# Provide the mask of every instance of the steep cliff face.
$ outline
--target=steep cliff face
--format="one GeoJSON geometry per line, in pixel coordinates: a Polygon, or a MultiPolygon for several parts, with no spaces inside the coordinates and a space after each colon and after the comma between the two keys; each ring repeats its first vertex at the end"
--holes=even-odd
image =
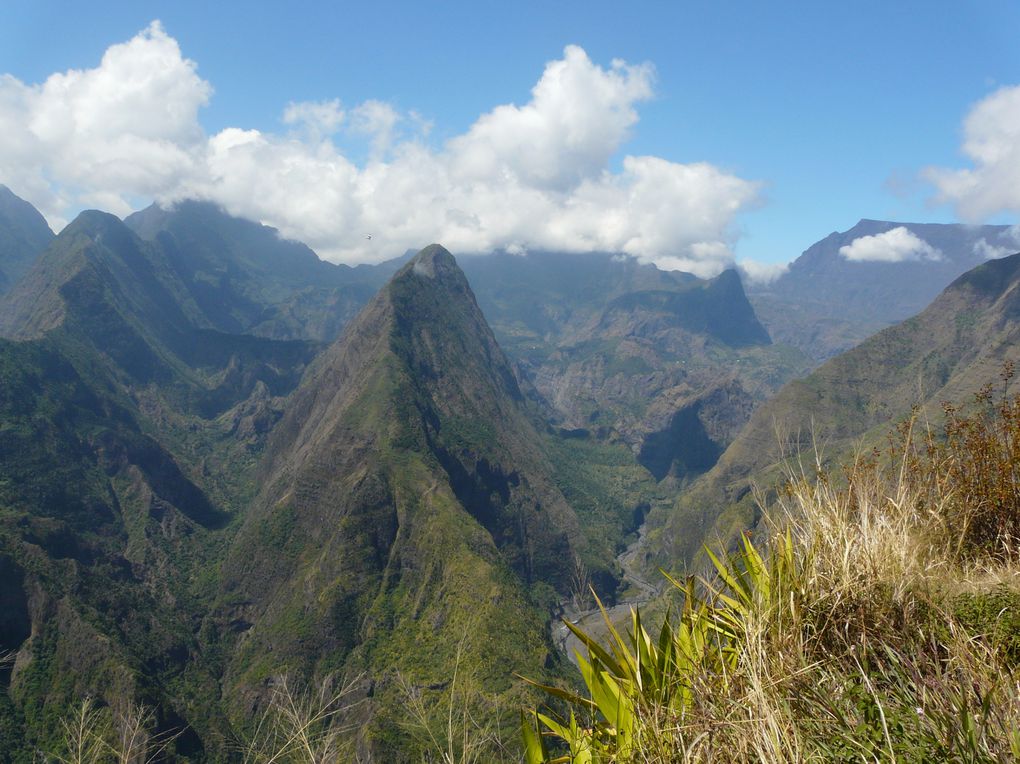
{"type": "Polygon", "coordinates": [[[638,461],[659,480],[669,477],[683,483],[711,469],[726,448],[750,417],[756,402],[735,379],[672,402],[661,428],[646,435],[638,453],[638,461]]]}
{"type": "Polygon", "coordinates": [[[332,671],[363,672],[380,685],[370,706],[376,717],[373,746],[382,745],[398,729],[385,720],[399,702],[392,680],[395,671],[423,686],[444,683],[452,673],[458,655],[498,691],[508,691],[513,670],[540,671],[550,651],[528,591],[536,587],[566,589],[574,555],[585,544],[576,517],[553,482],[523,395],[451,254],[435,244],[421,252],[387,284],[308,374],[271,438],[261,469],[261,492],[225,566],[222,624],[232,624],[238,648],[227,674],[227,685],[247,697],[258,697],[261,677],[288,670],[315,677],[332,671]]]}

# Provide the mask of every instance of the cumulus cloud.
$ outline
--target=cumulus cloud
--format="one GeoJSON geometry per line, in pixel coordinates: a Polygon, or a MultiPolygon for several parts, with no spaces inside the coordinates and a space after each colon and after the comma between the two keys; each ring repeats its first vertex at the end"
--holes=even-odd
{"type": "Polygon", "coordinates": [[[309,131],[316,138],[332,135],[336,132],[344,121],[346,115],[341,106],[339,99],[326,101],[290,102],[283,113],[283,122],[289,125],[300,126],[309,131]]]}
{"type": "Polygon", "coordinates": [[[997,237],[998,243],[994,243],[983,237],[976,241],[973,248],[975,254],[986,259],[995,259],[1016,253],[1020,248],[1020,225],[1014,225],[1001,232],[997,237]]]}
{"type": "Polygon", "coordinates": [[[911,260],[942,260],[942,253],[902,225],[879,234],[859,237],[853,240],[851,244],[840,247],[839,253],[848,260],[858,262],[899,262],[911,260]]]}
{"type": "Polygon", "coordinates": [[[986,259],[997,259],[1013,253],[1014,249],[1008,246],[998,245],[990,243],[986,238],[981,238],[974,243],[973,250],[975,254],[986,259]]]}
{"type": "Polygon", "coordinates": [[[53,74],[42,84],[28,87],[9,75],[0,79],[0,170],[8,186],[24,190],[52,221],[60,221],[67,207],[79,200],[105,200],[110,211],[122,214],[131,210],[128,195],[156,196],[201,171],[194,160],[206,139],[196,117],[199,109],[208,102],[213,88],[197,75],[195,63],[182,58],[178,43],[167,35],[158,21],[128,42],[109,47],[97,68],[53,74]]]}
{"type": "Polygon", "coordinates": [[[748,259],[743,259],[737,262],[737,266],[740,272],[749,283],[764,285],[773,282],[789,270],[790,263],[766,263],[748,259]]]}
{"type": "Polygon", "coordinates": [[[965,119],[963,152],[971,161],[973,166],[966,169],[927,168],[923,176],[937,187],[939,201],[952,203],[964,219],[978,221],[996,213],[1005,211],[1020,212],[1020,85],[1001,88],[976,104],[965,119]]]}
{"type": "Polygon", "coordinates": [[[650,66],[628,66],[617,59],[608,72],[593,64],[581,47],[567,46],[562,59],[548,64],[543,75],[532,91],[532,100],[524,106],[503,105],[480,117],[466,134],[451,141],[448,150],[455,178],[462,181],[486,180],[501,175],[534,188],[567,191],[580,181],[597,177],[638,119],[634,104],[652,97],[652,70],[650,66]]]}
{"type": "Polygon", "coordinates": [[[377,155],[384,153],[390,146],[393,140],[396,126],[402,121],[402,117],[392,105],[375,99],[364,102],[355,108],[353,113],[352,132],[367,136],[371,139],[373,152],[377,155]]]}
{"type": "Polygon", "coordinates": [[[328,259],[350,263],[378,261],[435,240],[458,252],[550,250],[623,252],[662,266],[711,276],[732,263],[733,219],[759,200],[759,185],[707,163],[683,164],[652,156],[621,156],[618,171],[610,169],[638,120],[637,106],[653,96],[653,67],[616,61],[600,67],[578,46],[567,46],[562,58],[548,63],[525,104],[503,104],[480,116],[464,133],[435,146],[426,141],[431,122],[374,99],[344,110],[339,99],[287,104],[281,118],[290,131],[279,134],[235,127],[207,136],[197,117],[213,90],[157,21],[128,42],[110,47],[97,68],[51,75],[42,85],[27,85],[8,75],[0,79],[0,180],[38,205],[55,226],[76,207],[92,203],[122,215],[143,197],[169,203],[192,196],[217,202],[230,212],[273,224],[286,236],[305,241],[328,259]],[[366,137],[372,150],[363,162],[352,161],[336,141],[337,135],[366,137]]]}

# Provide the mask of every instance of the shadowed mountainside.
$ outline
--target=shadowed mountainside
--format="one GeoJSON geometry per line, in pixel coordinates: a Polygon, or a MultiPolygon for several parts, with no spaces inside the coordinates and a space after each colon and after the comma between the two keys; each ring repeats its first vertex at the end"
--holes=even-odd
{"type": "Polygon", "coordinates": [[[550,415],[566,430],[604,440],[619,440],[636,450],[643,464],[659,478],[668,477],[683,481],[711,466],[756,405],[792,377],[806,370],[810,362],[792,349],[773,345],[746,298],[737,273],[728,270],[710,281],[641,264],[634,259],[602,254],[571,255],[537,252],[526,256],[502,254],[464,258],[464,269],[501,344],[550,405],[550,415]]]}
{"type": "Polygon", "coordinates": [[[114,216],[88,211],[64,229],[4,299],[0,320],[5,334],[19,341],[0,341],[0,551],[8,574],[3,597],[18,614],[3,646],[18,653],[9,681],[13,706],[0,711],[21,744],[46,746],[61,731],[57,719],[71,699],[91,695],[110,703],[136,700],[156,707],[158,729],[185,729],[175,745],[179,754],[198,754],[224,723],[212,700],[218,696],[217,669],[199,646],[198,627],[215,589],[215,563],[233,515],[248,504],[254,481],[255,456],[318,345],[309,342],[272,340],[213,330],[158,244],[142,241],[114,216]]]}
{"type": "Polygon", "coordinates": [[[44,218],[32,205],[16,196],[5,186],[0,183],[0,295],[9,290],[14,283],[30,268],[35,259],[55,237],[44,218]]]}
{"type": "Polygon", "coordinates": [[[988,261],[956,279],[932,304],[916,316],[876,334],[857,347],[830,360],[807,377],[790,383],[758,409],[715,466],[687,490],[670,513],[649,519],[656,529],[648,535],[650,560],[674,566],[693,561],[704,542],[719,538],[726,542],[758,520],[751,490],[752,482],[765,489],[773,488],[783,479],[792,459],[804,458],[807,470],[813,470],[814,448],[819,448],[825,464],[846,457],[855,444],[875,445],[916,405],[934,414],[943,401],[967,402],[988,380],[996,378],[1005,360],[1015,360],[1020,341],[1020,254],[988,261]]]}

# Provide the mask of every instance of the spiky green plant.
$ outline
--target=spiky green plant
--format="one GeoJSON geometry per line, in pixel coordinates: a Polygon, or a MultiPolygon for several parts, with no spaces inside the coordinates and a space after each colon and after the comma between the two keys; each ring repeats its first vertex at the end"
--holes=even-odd
{"type": "Polygon", "coordinates": [[[565,721],[537,711],[522,720],[528,764],[544,762],[593,762],[629,760],[640,743],[639,720],[655,713],[678,721],[694,707],[694,693],[709,675],[723,687],[738,664],[741,646],[748,640],[756,612],[775,611],[793,601],[786,597],[795,572],[792,539],[788,533],[770,555],[764,557],[745,535],[740,552],[721,558],[708,552],[723,586],[690,578],[684,582],[666,576],[682,596],[682,608],[676,624],[667,613],[655,639],[645,628],[639,611],[632,608],[630,629],[623,636],[610,619],[602,603],[596,599],[609,631],[608,650],[570,621],[564,621],[585,647],[589,656],[576,655],[589,697],[547,685],[536,685],[584,712],[581,717],[595,720],[587,725],[580,723],[573,710],[565,721]],[[550,735],[565,742],[570,753],[552,758],[545,740],[550,735]],[[535,721],[548,732],[542,735],[535,721]]]}
{"type": "Polygon", "coordinates": [[[542,687],[569,708],[562,714],[536,709],[521,716],[528,764],[604,764],[619,762],[963,761],[992,762],[1020,760],[1020,676],[1012,648],[1020,636],[1007,630],[1019,620],[1009,609],[1020,602],[1020,581],[1009,467],[1020,406],[1010,404],[973,425],[954,409],[943,442],[932,441],[930,429],[904,426],[895,461],[873,457],[854,459],[842,476],[798,477],[769,508],[761,544],[744,535],[733,553],[706,555],[712,566],[710,578],[671,582],[682,600],[678,616],[665,618],[653,639],[636,610],[624,635],[609,620],[605,646],[568,622],[588,654],[577,655],[586,693],[542,687]],[[995,469],[971,469],[983,454],[998,454],[995,469]]]}

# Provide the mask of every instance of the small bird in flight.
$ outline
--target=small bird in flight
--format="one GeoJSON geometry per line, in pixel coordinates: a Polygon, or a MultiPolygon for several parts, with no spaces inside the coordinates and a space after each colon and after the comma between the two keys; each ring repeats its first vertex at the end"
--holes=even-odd
{"type": "Polygon", "coordinates": [[[367,240],[371,240],[372,239],[372,235],[370,234],[366,234],[365,237],[367,240]]]}

